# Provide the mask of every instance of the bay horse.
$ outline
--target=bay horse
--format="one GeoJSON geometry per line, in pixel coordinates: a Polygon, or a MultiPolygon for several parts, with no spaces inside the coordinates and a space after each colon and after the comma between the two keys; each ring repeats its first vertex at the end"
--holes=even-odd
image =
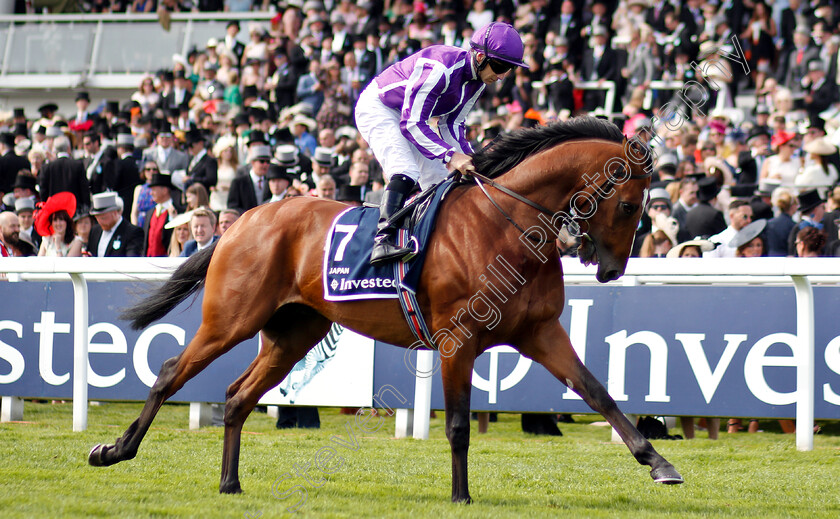
{"type": "MultiPolygon", "coordinates": [[[[546,232],[545,213],[570,216],[557,224],[580,228],[580,261],[598,264],[597,279],[604,283],[623,275],[650,182],[651,160],[646,147],[635,139],[626,140],[614,124],[588,117],[510,133],[474,156],[474,164],[488,185],[459,185],[446,195],[431,239],[418,292],[419,305],[432,333],[458,322],[461,344],[441,357],[446,433],[452,451],[452,502],[469,502],[467,456],[469,443],[471,374],[476,357],[492,346],[507,344],[539,363],[569,387],[614,427],[638,462],[651,467],[650,476],[659,483],[683,483],[683,479],[624,416],[601,383],[583,366],[558,320],[565,303],[562,267],[555,244],[556,229],[546,232]],[[499,254],[526,280],[517,293],[498,306],[502,319],[491,328],[465,311],[472,296],[487,288],[484,270],[499,254]]],[[[238,470],[241,429],[247,417],[263,394],[282,381],[299,360],[328,333],[333,321],[370,338],[409,348],[415,340],[396,299],[334,302],[324,300],[322,274],[324,238],[337,214],[347,208],[343,203],[312,198],[298,197],[253,208],[242,216],[211,249],[202,250],[186,261],[160,289],[122,315],[137,329],[145,327],[203,287],[202,323],[182,354],[165,361],[139,416],[113,445],[96,445],[89,454],[89,464],[102,467],[133,458],[162,403],[218,357],[259,332],[263,346],[249,367],[226,391],[220,493],[241,493],[238,470]]]]}

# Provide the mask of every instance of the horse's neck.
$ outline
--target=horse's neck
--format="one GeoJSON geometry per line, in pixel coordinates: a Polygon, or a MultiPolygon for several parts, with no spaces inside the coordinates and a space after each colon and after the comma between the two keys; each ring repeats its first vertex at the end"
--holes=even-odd
{"type": "MultiPolygon", "coordinates": [[[[581,164],[577,164],[578,160],[556,155],[552,157],[539,156],[528,159],[497,179],[498,183],[553,212],[568,212],[572,197],[586,187],[584,176],[585,170],[581,164]]],[[[522,202],[516,203],[529,211],[535,211],[522,202]]]]}

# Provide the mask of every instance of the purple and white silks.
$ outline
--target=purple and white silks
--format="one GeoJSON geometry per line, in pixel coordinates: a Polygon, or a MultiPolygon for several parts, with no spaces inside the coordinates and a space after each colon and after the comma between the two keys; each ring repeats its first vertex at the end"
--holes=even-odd
{"type": "Polygon", "coordinates": [[[448,150],[464,153],[472,152],[466,133],[465,119],[485,87],[473,65],[470,52],[459,48],[439,45],[426,48],[389,67],[374,79],[360,98],[356,108],[357,127],[382,165],[386,178],[399,172],[420,181],[423,188],[443,179],[448,174],[442,160],[448,150]],[[436,131],[429,123],[432,118],[438,118],[436,131]],[[416,164],[412,169],[410,162],[416,164]]]}

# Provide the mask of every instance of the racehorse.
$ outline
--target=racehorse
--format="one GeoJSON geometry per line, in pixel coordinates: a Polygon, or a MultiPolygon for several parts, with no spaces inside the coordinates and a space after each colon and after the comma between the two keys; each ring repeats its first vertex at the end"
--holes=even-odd
{"type": "MultiPolygon", "coordinates": [[[[492,346],[507,344],[539,363],[574,391],[614,427],[638,462],[651,467],[650,475],[657,483],[683,483],[680,473],[660,455],[621,412],[605,389],[580,361],[558,319],[565,304],[562,266],[554,242],[560,225],[580,234],[579,256],[584,263],[597,263],[597,280],[607,282],[623,275],[646,197],[652,171],[649,150],[635,138],[627,140],[613,124],[592,118],[576,118],[567,122],[512,132],[473,156],[481,186],[465,184],[453,188],[444,199],[429,245],[418,292],[420,307],[432,332],[455,327],[459,345],[439,345],[445,406],[446,433],[452,452],[452,501],[469,503],[467,456],[469,443],[471,374],[476,357],[492,346]],[[479,292],[488,292],[486,266],[501,256],[519,274],[517,292],[499,300],[500,319],[492,327],[466,310],[479,292]]],[[[336,302],[324,300],[322,274],[324,238],[336,216],[347,206],[333,201],[299,197],[257,207],[244,214],[211,249],[202,250],[187,260],[159,290],[123,314],[137,330],[160,318],[203,286],[202,324],[181,354],[164,362],[140,415],[113,445],[96,445],[89,454],[90,465],[105,466],[133,458],[161,404],[219,356],[259,332],[263,347],[246,371],[227,388],[224,418],[225,427],[220,493],[241,493],[238,471],[241,428],[262,395],[283,380],[294,365],[327,334],[333,322],[386,343],[407,347],[416,342],[395,299],[336,302]]]]}

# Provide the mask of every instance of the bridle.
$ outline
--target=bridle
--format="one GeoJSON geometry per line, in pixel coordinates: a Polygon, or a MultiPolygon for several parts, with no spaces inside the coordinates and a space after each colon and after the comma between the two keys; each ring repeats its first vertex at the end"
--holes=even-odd
{"type": "MultiPolygon", "coordinates": [[[[515,199],[526,204],[553,219],[559,211],[553,211],[536,202],[529,199],[477,172],[473,172],[468,176],[472,176],[476,184],[495,207],[523,236],[540,245],[554,241],[554,238],[547,240],[533,235],[519,225],[507,211],[499,205],[484,186],[488,185],[515,199]]],[[[587,192],[589,203],[596,206],[592,213],[580,211],[588,216],[580,216],[573,206],[570,208],[569,215],[571,219],[578,227],[597,211],[597,204],[604,199],[606,194],[618,183],[618,178],[623,178],[622,182],[633,179],[644,179],[652,177],[652,168],[648,165],[644,174],[630,174],[626,178],[615,175],[608,175],[605,181],[591,193],[587,192]]],[[[629,140],[629,145],[634,151],[643,155],[643,144],[635,138],[629,140]]],[[[592,240],[588,232],[578,235],[583,239],[592,240]]],[[[621,170],[628,169],[625,158],[620,165],[621,170]]],[[[621,143],[624,148],[628,143],[627,138],[621,143]]],[[[613,162],[608,161],[607,165],[613,162]]]]}

